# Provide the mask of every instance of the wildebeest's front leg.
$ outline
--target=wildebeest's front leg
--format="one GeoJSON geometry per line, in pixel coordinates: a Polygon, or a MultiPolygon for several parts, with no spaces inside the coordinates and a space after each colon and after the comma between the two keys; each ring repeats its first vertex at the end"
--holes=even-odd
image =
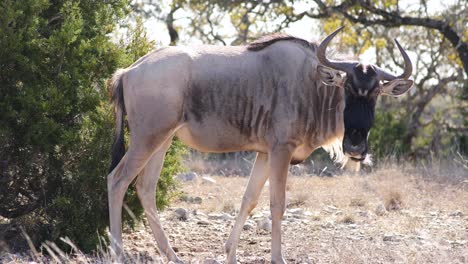
{"type": "Polygon", "coordinates": [[[258,153],[256,158],[246,190],[243,197],[241,207],[235,223],[230,235],[225,245],[225,250],[227,254],[227,263],[236,263],[236,251],[242,229],[247,218],[249,213],[256,207],[262,189],[268,176],[266,171],[267,159],[267,154],[262,153],[258,153]]]}
{"type": "Polygon", "coordinates": [[[270,206],[272,221],[271,263],[285,263],[281,250],[281,222],[286,206],[285,201],[286,183],[289,165],[291,160],[292,152],[288,146],[277,146],[269,153],[268,170],[270,185],[270,206]]]}

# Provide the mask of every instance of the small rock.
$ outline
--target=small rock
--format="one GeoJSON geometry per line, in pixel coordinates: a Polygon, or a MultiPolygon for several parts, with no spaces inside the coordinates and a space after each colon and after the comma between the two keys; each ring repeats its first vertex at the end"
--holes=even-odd
{"type": "Polygon", "coordinates": [[[306,167],[302,164],[299,164],[291,166],[289,170],[292,175],[297,176],[302,176],[306,175],[306,167]]]}
{"type": "Polygon", "coordinates": [[[179,220],[184,221],[186,221],[188,218],[188,214],[189,214],[187,210],[183,208],[177,208],[174,212],[175,217],[179,220]]]}
{"type": "Polygon", "coordinates": [[[289,209],[288,212],[294,215],[303,215],[304,211],[302,209],[298,208],[292,208],[294,209],[289,209]]]}
{"type": "Polygon", "coordinates": [[[189,203],[196,204],[201,204],[202,202],[202,198],[200,197],[195,197],[189,196],[185,194],[184,194],[182,195],[181,195],[179,199],[182,201],[189,203]]]}
{"type": "Polygon", "coordinates": [[[390,234],[384,234],[383,239],[383,241],[395,242],[399,241],[399,237],[398,239],[397,235],[389,233],[390,234]]]}
{"type": "Polygon", "coordinates": [[[209,259],[205,259],[203,262],[203,264],[219,264],[220,262],[215,259],[211,258],[207,258],[209,259]]]}
{"type": "Polygon", "coordinates": [[[199,225],[206,226],[212,224],[208,221],[206,220],[201,220],[197,221],[198,226],[199,225]]]}
{"type": "Polygon", "coordinates": [[[310,217],[315,215],[315,214],[309,211],[306,211],[302,214],[304,214],[304,216],[310,217]]]}
{"type": "Polygon", "coordinates": [[[206,217],[206,214],[200,211],[196,210],[195,211],[194,209],[193,214],[199,216],[206,217]]]}
{"type": "Polygon", "coordinates": [[[230,215],[225,213],[219,214],[221,213],[212,213],[208,214],[208,219],[213,220],[223,220],[225,221],[232,220],[235,218],[230,215]]]}
{"type": "Polygon", "coordinates": [[[443,246],[450,246],[450,242],[452,241],[445,239],[441,239],[439,242],[440,245],[443,246]]]}
{"type": "Polygon", "coordinates": [[[467,244],[468,241],[466,240],[455,240],[457,241],[452,241],[449,243],[453,246],[465,246],[463,245],[467,244]]]}
{"type": "Polygon", "coordinates": [[[263,230],[268,231],[266,232],[271,232],[272,228],[272,224],[270,219],[268,218],[263,218],[263,219],[257,222],[257,228],[263,230]]]}
{"type": "Polygon", "coordinates": [[[252,230],[254,227],[254,225],[250,223],[246,223],[245,225],[244,223],[243,230],[252,230]]]}
{"type": "Polygon", "coordinates": [[[394,235],[390,234],[385,234],[383,237],[383,241],[392,241],[394,239],[394,235]]]}
{"type": "Polygon", "coordinates": [[[337,211],[338,209],[337,207],[333,206],[328,206],[326,207],[325,207],[324,211],[328,213],[333,213],[337,211]]]}
{"type": "Polygon", "coordinates": [[[221,219],[222,215],[223,214],[215,213],[210,213],[206,216],[208,216],[208,219],[212,220],[216,220],[221,219]]]}
{"type": "Polygon", "coordinates": [[[225,222],[226,221],[234,220],[236,218],[230,215],[231,214],[223,213],[223,214],[222,218],[225,222]]]}
{"type": "Polygon", "coordinates": [[[202,179],[202,183],[205,184],[216,184],[216,180],[215,180],[212,178],[208,176],[203,176],[202,179]]]}
{"type": "Polygon", "coordinates": [[[402,216],[403,215],[410,216],[412,212],[410,211],[412,210],[404,209],[402,210],[401,211],[402,216]]]}
{"type": "Polygon", "coordinates": [[[198,174],[194,172],[187,172],[189,173],[184,173],[178,174],[175,178],[180,181],[193,181],[197,180],[198,176],[198,174]]]}
{"type": "Polygon", "coordinates": [[[191,202],[191,203],[196,204],[201,204],[202,202],[202,198],[200,197],[192,197],[191,202]]]}
{"type": "Polygon", "coordinates": [[[362,217],[368,217],[369,215],[370,214],[366,211],[358,211],[358,215],[362,217]]]}
{"type": "Polygon", "coordinates": [[[263,218],[264,215],[260,212],[258,212],[251,216],[252,219],[258,219],[263,218]]]}
{"type": "Polygon", "coordinates": [[[382,204],[381,204],[377,206],[375,210],[375,214],[379,216],[382,216],[386,214],[387,212],[387,211],[384,205],[382,204]]]}
{"type": "Polygon", "coordinates": [[[456,211],[450,213],[449,216],[454,217],[459,217],[463,216],[463,214],[460,210],[456,210],[456,211]]]}
{"type": "Polygon", "coordinates": [[[323,228],[331,229],[335,227],[334,223],[332,221],[328,221],[324,223],[321,225],[323,228]]]}
{"type": "Polygon", "coordinates": [[[429,232],[425,230],[420,230],[416,232],[416,238],[419,240],[427,240],[431,238],[431,236],[429,232]]]}

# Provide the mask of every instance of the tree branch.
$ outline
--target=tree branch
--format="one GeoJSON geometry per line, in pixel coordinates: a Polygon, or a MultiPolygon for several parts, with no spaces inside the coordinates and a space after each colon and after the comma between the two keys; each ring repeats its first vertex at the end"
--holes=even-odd
{"type": "Polygon", "coordinates": [[[420,118],[426,107],[429,103],[448,83],[453,82],[458,80],[458,76],[454,75],[453,76],[447,77],[440,80],[437,84],[432,86],[430,90],[420,99],[414,103],[415,107],[410,119],[408,121],[407,127],[408,129],[403,142],[411,146],[412,141],[421,125],[420,118]]]}
{"type": "Polygon", "coordinates": [[[165,20],[167,29],[168,29],[170,38],[170,45],[175,45],[179,39],[179,36],[177,31],[175,28],[174,23],[175,19],[174,18],[174,13],[181,7],[177,5],[172,5],[171,8],[171,10],[167,16],[165,20]]]}
{"type": "Polygon", "coordinates": [[[322,0],[314,0],[317,4],[322,13],[317,14],[320,15],[331,13],[339,13],[349,20],[354,23],[359,23],[365,25],[381,25],[387,27],[412,26],[419,26],[437,30],[452,44],[453,48],[457,51],[458,55],[462,62],[465,74],[468,76],[468,43],[464,42],[452,26],[448,22],[428,17],[417,17],[405,16],[398,12],[390,12],[373,6],[369,1],[361,0],[343,1],[345,2],[337,6],[327,7],[322,0]],[[360,5],[365,10],[371,13],[379,16],[379,18],[371,19],[371,16],[363,14],[359,15],[353,15],[348,9],[355,4],[360,5]]]}

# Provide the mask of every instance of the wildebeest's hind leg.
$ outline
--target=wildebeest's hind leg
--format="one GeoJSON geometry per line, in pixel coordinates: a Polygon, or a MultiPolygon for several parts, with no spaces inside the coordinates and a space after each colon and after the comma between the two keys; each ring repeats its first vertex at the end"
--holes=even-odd
{"type": "Polygon", "coordinates": [[[258,153],[256,158],[246,190],[243,197],[241,207],[235,223],[230,235],[225,245],[225,250],[227,254],[227,263],[236,263],[236,251],[242,229],[247,218],[249,213],[254,209],[258,202],[259,197],[262,189],[268,176],[266,172],[267,158],[267,154],[262,153],[258,153]]]}
{"type": "Polygon", "coordinates": [[[110,239],[113,252],[116,256],[118,262],[123,261],[122,234],[122,206],[124,197],[129,185],[143,168],[146,164],[152,155],[169,137],[174,132],[171,130],[162,130],[168,133],[153,134],[151,137],[140,135],[137,137],[131,135],[130,144],[128,151],[112,172],[108,175],[107,182],[109,206],[110,230],[111,235],[110,239]]]}
{"type": "Polygon", "coordinates": [[[168,240],[160,224],[156,204],[155,194],[157,184],[163,164],[165,154],[173,138],[171,137],[154,153],[150,160],[144,168],[139,174],[136,183],[137,192],[141,203],[143,207],[159,249],[160,253],[168,258],[168,260],[177,263],[182,263],[182,261],[177,257],[168,240]]]}

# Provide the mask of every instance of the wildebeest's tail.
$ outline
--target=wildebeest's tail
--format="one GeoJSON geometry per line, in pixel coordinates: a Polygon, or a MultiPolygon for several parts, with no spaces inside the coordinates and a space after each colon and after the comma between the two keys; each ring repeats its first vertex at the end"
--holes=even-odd
{"type": "Polygon", "coordinates": [[[115,116],[115,131],[113,144],[112,149],[112,157],[111,164],[109,169],[109,173],[113,171],[123,157],[125,153],[124,132],[124,121],[125,109],[123,91],[123,84],[122,77],[126,71],[124,69],[120,69],[114,74],[112,78],[109,86],[111,97],[111,101],[114,106],[115,116]]]}

